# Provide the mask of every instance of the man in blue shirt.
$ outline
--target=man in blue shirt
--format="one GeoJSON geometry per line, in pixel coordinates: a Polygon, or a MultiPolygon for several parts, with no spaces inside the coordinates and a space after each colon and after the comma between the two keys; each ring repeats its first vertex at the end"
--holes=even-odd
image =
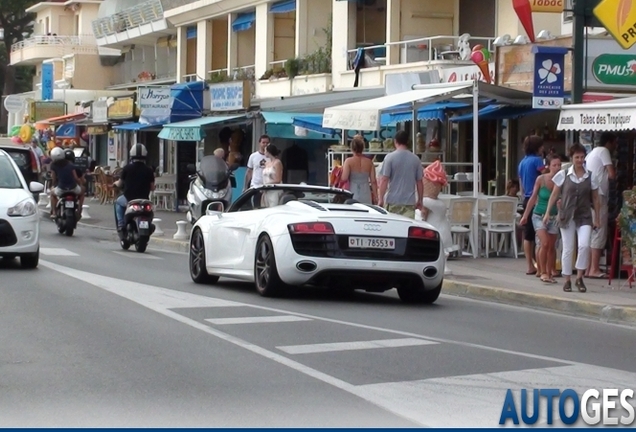
{"type": "MultiPolygon", "coordinates": [[[[525,156],[521,161],[518,167],[518,172],[521,188],[524,198],[524,211],[533,192],[534,186],[537,178],[545,168],[543,156],[543,139],[539,136],[528,136],[524,141],[525,156]]],[[[527,275],[536,274],[537,271],[534,265],[533,260],[535,245],[535,231],[532,222],[527,222],[524,228],[524,251],[528,267],[527,275]]],[[[530,215],[533,209],[530,209],[530,215]]]]}

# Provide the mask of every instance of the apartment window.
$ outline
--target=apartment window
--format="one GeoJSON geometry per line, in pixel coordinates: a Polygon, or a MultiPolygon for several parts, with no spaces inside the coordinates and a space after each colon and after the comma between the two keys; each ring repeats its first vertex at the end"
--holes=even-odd
{"type": "Polygon", "coordinates": [[[565,3],[565,11],[563,14],[563,21],[564,23],[568,23],[572,22],[573,18],[573,14],[571,11],[573,8],[573,0],[566,0],[565,3]]]}

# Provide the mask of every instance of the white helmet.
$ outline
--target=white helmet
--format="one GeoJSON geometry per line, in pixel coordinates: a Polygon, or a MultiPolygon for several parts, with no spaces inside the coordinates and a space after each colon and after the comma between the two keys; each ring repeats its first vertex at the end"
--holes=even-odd
{"type": "Polygon", "coordinates": [[[53,161],[60,160],[65,158],[65,153],[63,149],[59,147],[56,147],[51,150],[50,154],[51,158],[53,161]]]}
{"type": "Polygon", "coordinates": [[[130,151],[129,155],[131,160],[138,159],[145,159],[147,156],[147,151],[146,146],[140,143],[136,143],[130,150],[130,151]]]}

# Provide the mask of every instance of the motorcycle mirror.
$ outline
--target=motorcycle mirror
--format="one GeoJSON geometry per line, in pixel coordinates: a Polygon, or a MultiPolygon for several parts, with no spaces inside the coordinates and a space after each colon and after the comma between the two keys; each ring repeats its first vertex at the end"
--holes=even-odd
{"type": "Polygon", "coordinates": [[[221,202],[212,202],[207,206],[206,213],[207,215],[211,215],[217,213],[223,213],[225,209],[224,208],[224,204],[221,202]]]}
{"type": "Polygon", "coordinates": [[[187,172],[192,174],[196,173],[196,168],[194,164],[188,164],[186,167],[187,172]]]}

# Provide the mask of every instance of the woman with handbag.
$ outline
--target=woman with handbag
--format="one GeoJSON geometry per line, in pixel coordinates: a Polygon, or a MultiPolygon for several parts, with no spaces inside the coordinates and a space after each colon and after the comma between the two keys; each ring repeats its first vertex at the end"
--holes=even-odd
{"type": "Polygon", "coordinates": [[[377,185],[375,167],[372,161],[363,155],[365,145],[364,140],[361,135],[356,135],[353,139],[351,145],[353,156],[346,159],[343,166],[342,174],[340,180],[340,187],[352,191],[354,199],[361,203],[370,204],[375,204],[378,202],[377,185]],[[347,188],[346,182],[349,183],[347,188]]]}

